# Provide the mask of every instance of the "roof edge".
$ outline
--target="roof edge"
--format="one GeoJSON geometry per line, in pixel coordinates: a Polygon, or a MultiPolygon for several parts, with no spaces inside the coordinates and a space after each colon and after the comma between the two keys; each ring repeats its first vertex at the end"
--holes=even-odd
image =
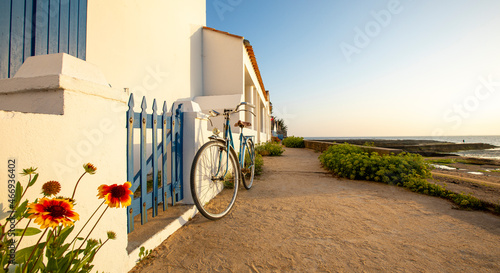
{"type": "Polygon", "coordinates": [[[209,30],[223,34],[237,38],[241,39],[245,39],[244,38],[243,36],[240,36],[226,32],[212,28],[204,26],[203,25],[203,29],[205,29],[209,30]]]}
{"type": "Polygon", "coordinates": [[[267,101],[269,101],[269,97],[267,94],[260,72],[252,45],[249,42],[248,44],[244,45],[249,56],[254,70],[258,79],[261,89],[262,89],[263,95],[267,101]]]}

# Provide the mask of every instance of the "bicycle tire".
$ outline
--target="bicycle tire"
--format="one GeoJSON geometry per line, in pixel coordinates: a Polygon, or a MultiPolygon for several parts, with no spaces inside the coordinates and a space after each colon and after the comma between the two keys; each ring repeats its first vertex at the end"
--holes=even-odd
{"type": "Polygon", "coordinates": [[[254,179],[255,171],[255,149],[254,145],[253,140],[249,138],[246,142],[245,149],[243,156],[243,165],[241,169],[242,173],[241,178],[242,176],[242,181],[245,188],[245,189],[249,190],[252,187],[254,179]]]}
{"type": "Polygon", "coordinates": [[[236,154],[231,147],[228,155],[227,147],[224,141],[213,140],[206,143],[200,148],[194,158],[191,169],[191,179],[190,183],[193,200],[196,206],[202,215],[211,220],[217,220],[227,215],[232,208],[235,202],[239,185],[240,177],[240,169],[236,154]]]}

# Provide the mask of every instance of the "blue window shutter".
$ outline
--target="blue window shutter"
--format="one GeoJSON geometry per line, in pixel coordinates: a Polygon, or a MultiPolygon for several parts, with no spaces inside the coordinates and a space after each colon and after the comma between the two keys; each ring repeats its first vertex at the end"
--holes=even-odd
{"type": "Polygon", "coordinates": [[[0,0],[0,79],[13,77],[24,61],[30,56],[57,53],[67,53],[84,60],[86,59],[87,6],[87,0],[0,0]]]}
{"type": "Polygon", "coordinates": [[[10,33],[11,11],[11,0],[5,1],[0,1],[0,78],[9,78],[10,62],[10,33]]]}

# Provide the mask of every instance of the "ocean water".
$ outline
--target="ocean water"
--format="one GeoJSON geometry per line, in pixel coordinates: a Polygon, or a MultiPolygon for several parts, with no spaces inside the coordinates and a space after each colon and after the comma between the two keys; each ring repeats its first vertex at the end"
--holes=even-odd
{"type": "Polygon", "coordinates": [[[398,140],[432,140],[448,142],[457,143],[461,143],[465,141],[467,143],[484,143],[494,145],[499,147],[485,150],[474,150],[454,152],[456,154],[461,156],[474,157],[485,158],[500,159],[500,136],[489,136],[425,136],[403,137],[336,137],[306,137],[306,139],[375,139],[398,140]]]}

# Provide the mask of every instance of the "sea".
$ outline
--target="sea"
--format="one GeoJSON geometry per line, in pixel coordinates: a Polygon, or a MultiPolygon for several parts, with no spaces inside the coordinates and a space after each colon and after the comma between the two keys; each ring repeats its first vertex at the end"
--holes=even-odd
{"type": "Polygon", "coordinates": [[[484,143],[493,145],[498,147],[497,148],[482,150],[473,150],[453,152],[453,154],[469,157],[485,158],[496,159],[500,159],[500,136],[496,135],[488,135],[486,136],[425,136],[391,137],[306,137],[305,139],[349,139],[373,139],[396,140],[431,140],[447,142],[458,143],[484,143]]]}

